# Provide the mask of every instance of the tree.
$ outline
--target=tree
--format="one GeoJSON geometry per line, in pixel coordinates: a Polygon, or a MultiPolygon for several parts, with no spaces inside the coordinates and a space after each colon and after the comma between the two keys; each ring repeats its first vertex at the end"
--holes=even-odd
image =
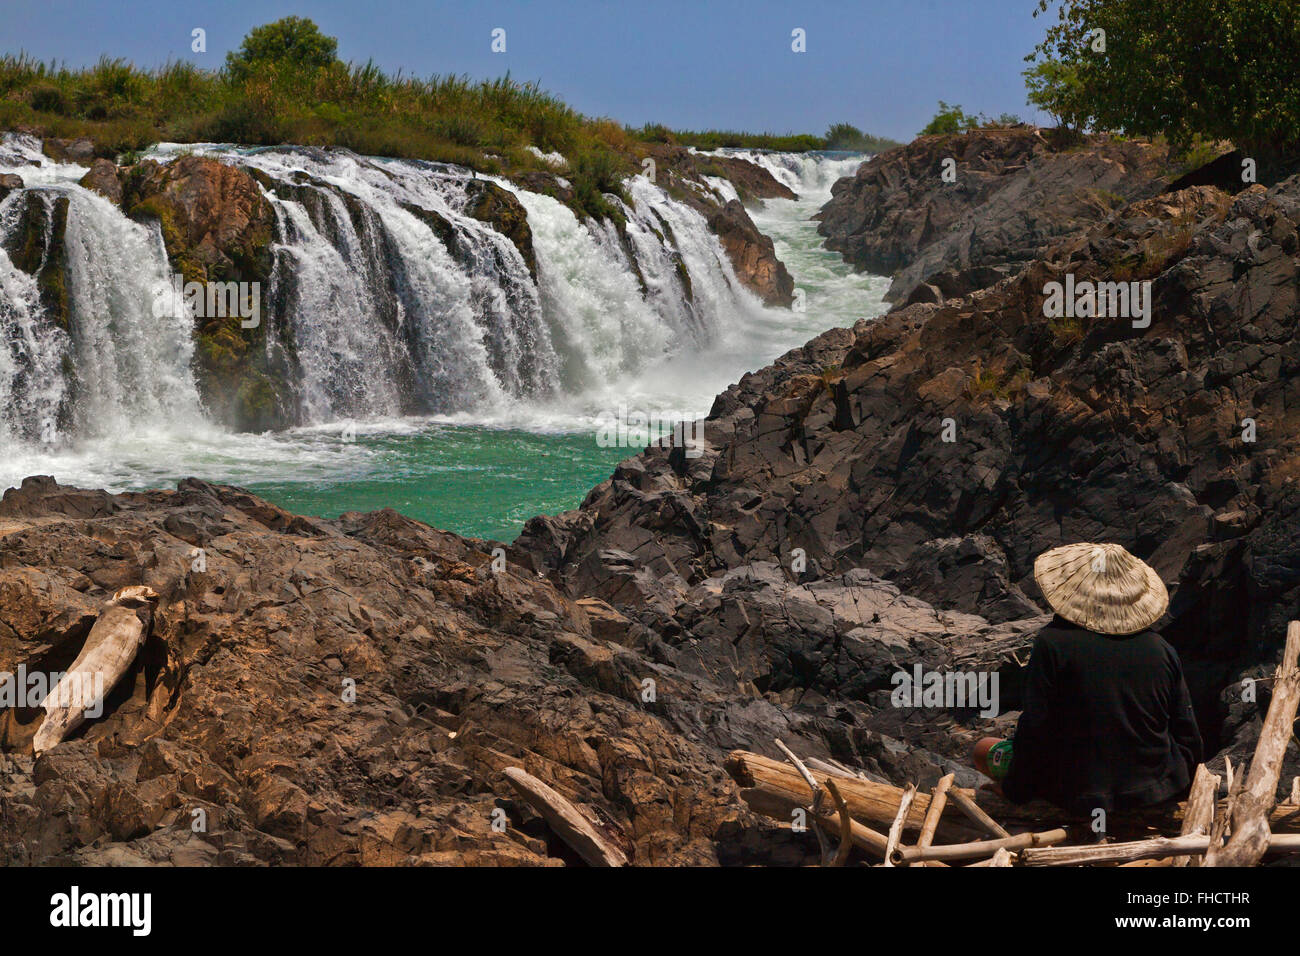
{"type": "Polygon", "coordinates": [[[1087,111],[1082,102],[1082,91],[1077,69],[1074,65],[1048,59],[1040,62],[1023,72],[1028,90],[1028,103],[1050,114],[1058,126],[1077,129],[1081,126],[1087,111]]]}
{"type": "Polygon", "coordinates": [[[241,82],[253,75],[260,69],[271,68],[311,71],[337,63],[337,39],[323,34],[312,20],[295,16],[290,16],[252,29],[246,36],[239,50],[227,54],[226,68],[233,81],[241,82]]]}
{"type": "Polygon", "coordinates": [[[1035,17],[1056,5],[1059,16],[1042,43],[1025,59],[1037,65],[1026,73],[1032,100],[1073,125],[1149,136],[1165,134],[1176,147],[1187,147],[1198,137],[1230,140],[1252,156],[1277,159],[1300,156],[1300,78],[1294,65],[1300,61],[1300,0],[1040,0],[1035,17]]]}
{"type": "Polygon", "coordinates": [[[947,134],[956,133],[966,129],[976,128],[979,124],[979,116],[965,114],[960,105],[951,105],[939,100],[939,108],[935,115],[919,135],[947,134]]]}

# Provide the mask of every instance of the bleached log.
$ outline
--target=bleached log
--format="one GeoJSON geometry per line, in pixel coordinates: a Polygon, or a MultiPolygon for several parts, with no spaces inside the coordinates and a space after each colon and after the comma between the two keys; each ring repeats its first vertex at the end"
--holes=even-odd
{"type": "Polygon", "coordinates": [[[996,838],[1003,839],[1010,836],[1009,832],[994,820],[968,796],[961,789],[952,788],[949,794],[952,800],[967,817],[978,824],[996,838]]]}
{"type": "Polygon", "coordinates": [[[54,747],[86,720],[88,711],[94,711],[129,670],[144,642],[152,605],[159,597],[150,587],[138,585],[121,588],[104,606],[90,632],[80,653],[41,703],[46,715],[33,740],[33,750],[37,756],[54,747]]]}
{"type": "Polygon", "coordinates": [[[955,774],[949,773],[940,779],[932,792],[929,806],[916,845],[920,847],[927,847],[931,844],[941,816],[946,805],[948,792],[955,779],[955,774]]]}
{"type": "Polygon", "coordinates": [[[910,783],[902,793],[896,814],[889,830],[885,856],[883,865],[888,867],[895,865],[895,852],[901,837],[904,824],[910,807],[916,795],[916,787],[910,783]]]}
{"type": "Polygon", "coordinates": [[[840,824],[839,844],[835,855],[829,865],[835,867],[843,866],[850,854],[853,846],[852,831],[852,819],[848,808],[833,779],[827,779],[824,784],[835,805],[840,824]]]}
{"type": "Polygon", "coordinates": [[[1012,854],[1006,847],[1000,847],[992,857],[969,864],[970,867],[1012,867],[1012,854]]]}
{"type": "Polygon", "coordinates": [[[998,839],[951,845],[925,847],[899,847],[892,852],[892,859],[895,864],[914,863],[925,860],[951,861],[992,857],[1001,847],[1011,851],[1018,851],[1033,847],[1043,847],[1062,842],[1068,838],[1068,832],[1064,827],[1036,833],[1025,833],[998,839]]]}
{"type": "Polygon", "coordinates": [[[1275,804],[1279,777],[1286,749],[1293,736],[1293,726],[1300,701],[1300,620],[1289,623],[1282,660],[1277,670],[1272,696],[1243,790],[1233,811],[1231,838],[1214,862],[1220,866],[1254,866],[1269,848],[1269,816],[1275,804]]]}
{"type": "Polygon", "coordinates": [[[811,757],[807,757],[803,760],[808,767],[819,771],[828,776],[843,777],[854,779],[866,779],[865,775],[836,761],[811,757]]]}
{"type": "MultiPolygon", "coordinates": [[[[742,796],[754,811],[788,822],[792,810],[807,806],[808,785],[790,764],[738,749],[728,756],[724,767],[742,789],[742,796]]],[[[901,788],[864,779],[836,777],[836,782],[853,818],[869,827],[887,828],[892,824],[903,792],[901,788]]],[[[938,837],[953,842],[975,839],[981,834],[978,830],[945,818],[938,826],[938,837]]],[[[928,794],[916,794],[903,829],[920,830],[930,799],[928,794]]],[[[829,775],[813,771],[813,776],[823,782],[829,775]]]]}
{"type": "MultiPolygon", "coordinates": [[[[1230,831],[1230,823],[1234,809],[1244,786],[1246,778],[1243,774],[1237,773],[1228,792],[1227,799],[1216,806],[1216,812],[1209,833],[1210,839],[1202,866],[1216,866],[1218,857],[1226,846],[1226,841],[1230,831]]],[[[1233,776],[1229,771],[1228,775],[1231,780],[1233,776]]],[[[1225,763],[1230,771],[1231,767],[1225,763]]]]}
{"type": "Polygon", "coordinates": [[[509,767],[504,770],[504,775],[521,797],[539,812],[550,828],[589,865],[595,867],[625,867],[628,861],[623,851],[603,835],[571,802],[540,780],[518,767],[509,767]]]}
{"type": "MultiPolygon", "coordinates": [[[[923,847],[931,845],[933,837],[947,800],[947,793],[955,778],[955,774],[949,773],[940,779],[938,783],[931,793],[930,802],[922,828],[915,845],[923,847]]],[[[945,868],[947,864],[940,861],[924,861],[917,865],[945,868]]]]}
{"type": "MultiPolygon", "coordinates": [[[[1124,863],[1206,853],[1213,839],[1208,833],[1169,838],[1159,837],[1136,841],[1081,847],[1047,847],[1040,849],[1025,849],[1021,855],[1026,866],[1062,866],[1124,863]]],[[[1300,852],[1300,834],[1271,835],[1266,852],[1287,853],[1300,852]]]]}
{"type": "MultiPolygon", "coordinates": [[[[823,800],[826,792],[796,754],[780,739],[776,737],[775,744],[786,756],[809,787],[811,800],[809,809],[814,817],[820,817],[823,811],[823,800]]],[[[823,866],[829,865],[832,858],[821,827],[815,827],[813,831],[819,845],[819,858],[823,866]]]]}
{"type": "MultiPolygon", "coordinates": [[[[1220,777],[1209,772],[1203,763],[1197,765],[1180,833],[1183,837],[1202,834],[1208,835],[1213,821],[1220,777]]],[[[1196,855],[1179,855],[1173,858],[1171,865],[1177,867],[1200,864],[1200,857],[1196,855]]]]}

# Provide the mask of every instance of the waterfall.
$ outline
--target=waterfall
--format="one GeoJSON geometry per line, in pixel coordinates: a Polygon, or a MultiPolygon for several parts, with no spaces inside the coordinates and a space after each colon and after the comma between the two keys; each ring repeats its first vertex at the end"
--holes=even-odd
{"type": "Polygon", "coordinates": [[[158,228],[132,222],[110,201],[77,185],[86,168],[49,162],[20,137],[6,137],[0,162],[37,164],[15,166],[26,187],[9,194],[0,206],[0,371],[0,439],[7,444],[21,440],[48,446],[63,444],[73,436],[95,437],[142,429],[191,427],[203,421],[191,367],[194,340],[181,300],[169,291],[170,268],[158,228]],[[38,277],[48,272],[67,303],[64,315],[50,315],[50,293],[43,298],[38,277]],[[42,244],[29,272],[18,269],[12,257],[21,241],[28,259],[33,230],[42,244]],[[56,269],[52,257],[60,258],[63,269],[56,269]]]}
{"type": "MultiPolygon", "coordinates": [[[[844,151],[815,151],[803,153],[791,153],[727,148],[710,151],[710,153],[741,159],[767,170],[777,180],[803,198],[824,195],[828,200],[831,187],[838,179],[853,175],[861,164],[870,157],[866,154],[844,151]]],[[[721,188],[710,180],[710,184],[724,199],[735,198],[734,189],[723,179],[721,188]],[[731,195],[722,193],[730,187],[731,195]]]]}
{"type": "MultiPolygon", "coordinates": [[[[5,346],[0,349],[0,448],[20,438],[52,438],[66,391],[61,365],[68,348],[68,335],[61,327],[45,321],[36,277],[16,268],[4,248],[25,209],[25,197],[19,192],[10,195],[0,206],[0,338],[5,346]]],[[[43,231],[48,243],[54,211],[49,197],[42,196],[38,212],[46,221],[43,231]]],[[[40,265],[44,265],[50,251],[48,245],[41,250],[40,265]]]]}
{"type": "MultiPolygon", "coordinates": [[[[463,168],[431,162],[368,158],[341,151],[294,148],[243,150],[214,146],[186,147],[186,152],[202,152],[260,173],[277,218],[270,340],[288,346],[301,424],[419,414],[463,417],[473,420],[511,419],[606,392],[682,349],[705,347],[726,327],[763,308],[741,285],[703,217],[640,176],[627,181],[631,204],[609,195],[627,223],[582,221],[560,201],[463,168]],[[513,241],[466,212],[470,193],[483,179],[515,195],[526,212],[536,261],[536,280],[513,241]]],[[[166,163],[182,148],[163,144],[148,155],[166,163]]]]}
{"type": "MultiPolygon", "coordinates": [[[[834,176],[862,158],[752,156],[799,192],[798,200],[770,200],[749,210],[809,297],[807,312],[767,308],[741,283],[702,214],[640,175],[624,182],[622,196],[606,195],[618,221],[584,219],[555,198],[450,164],[362,157],[340,150],[293,147],[242,149],[212,144],[157,146],[145,155],[164,164],[194,152],[245,168],[256,178],[275,215],[269,281],[261,296],[267,368],[288,390],[295,428],[261,435],[234,433],[205,418],[194,377],[194,324],[166,282],[170,271],[157,224],[137,224],[106,199],[77,185],[87,168],[44,158],[37,139],[0,136],[0,172],[16,172],[25,183],[0,202],[0,489],[39,472],[89,487],[150,488],[189,474],[251,487],[376,488],[427,480],[432,445],[448,442],[555,494],[545,450],[537,460],[492,451],[495,447],[575,448],[575,433],[591,434],[598,417],[618,408],[702,416],[725,386],[824,329],[879,311],[873,277],[856,275],[821,245],[810,220],[834,176]],[[338,441],[342,424],[355,425],[356,442],[338,441]],[[504,428],[533,438],[492,438],[504,428]],[[496,219],[510,236],[470,213],[496,219]],[[519,227],[532,236],[521,252],[519,227]]],[[[477,466],[454,455],[443,476],[464,470],[471,485],[477,466]]],[[[705,187],[723,199],[735,198],[731,182],[712,178],[705,187]]],[[[602,474],[599,462],[572,489],[576,496],[602,474]]],[[[516,519],[533,514],[523,491],[516,519]]]]}

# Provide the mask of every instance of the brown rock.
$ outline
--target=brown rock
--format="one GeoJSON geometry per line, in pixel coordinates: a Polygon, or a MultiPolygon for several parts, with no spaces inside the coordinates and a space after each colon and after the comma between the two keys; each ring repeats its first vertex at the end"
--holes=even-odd
{"type": "Polygon", "coordinates": [[[759,232],[739,201],[732,200],[708,218],[708,224],[718,237],[732,264],[740,281],[753,291],[768,305],[789,306],[793,301],[794,282],[784,265],[776,256],[773,240],[759,232]]]}
{"type": "Polygon", "coordinates": [[[80,180],[80,185],[86,188],[99,193],[115,203],[120,204],[122,197],[122,186],[117,167],[107,159],[96,159],[92,165],[90,171],[80,180]]]}
{"type": "Polygon", "coordinates": [[[265,280],[269,272],[268,246],[273,232],[274,214],[255,179],[244,170],[209,157],[188,155],[163,165],[148,159],[132,169],[124,188],[123,205],[133,218],[150,217],[160,220],[169,255],[187,279],[223,279],[265,280]]]}
{"type": "Polygon", "coordinates": [[[21,177],[16,174],[6,173],[0,175],[0,201],[7,197],[9,193],[24,188],[24,183],[21,177]]]}
{"type": "Polygon", "coordinates": [[[91,139],[84,137],[73,139],[47,138],[43,141],[42,148],[44,153],[57,162],[64,163],[89,164],[95,155],[95,144],[91,139]]]}

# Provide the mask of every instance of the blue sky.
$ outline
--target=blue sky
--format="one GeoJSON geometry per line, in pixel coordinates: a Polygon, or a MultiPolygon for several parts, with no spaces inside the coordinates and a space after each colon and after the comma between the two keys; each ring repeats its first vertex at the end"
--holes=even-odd
{"type": "Polygon", "coordinates": [[[219,0],[5,0],[0,48],[81,66],[106,53],[149,66],[180,57],[214,69],[252,26],[291,14],[310,17],[339,41],[340,56],[420,75],[455,72],[488,79],[509,71],[517,79],[535,80],[582,112],[634,124],[655,121],[679,128],[720,128],[778,132],[823,132],[831,122],[845,121],[877,134],[909,140],[934,112],[938,99],[992,115],[1009,112],[1044,122],[1024,101],[1023,58],[1042,37],[1049,20],[1031,17],[1036,0],[915,0],[783,3],[766,0],[718,0],[623,2],[612,0],[515,0],[388,2],[381,0],[219,0]],[[207,30],[207,54],[191,53],[190,34],[195,26],[207,30]],[[491,52],[491,30],[506,29],[506,53],[491,52]],[[791,52],[791,30],[806,30],[806,53],[791,52]]]}

